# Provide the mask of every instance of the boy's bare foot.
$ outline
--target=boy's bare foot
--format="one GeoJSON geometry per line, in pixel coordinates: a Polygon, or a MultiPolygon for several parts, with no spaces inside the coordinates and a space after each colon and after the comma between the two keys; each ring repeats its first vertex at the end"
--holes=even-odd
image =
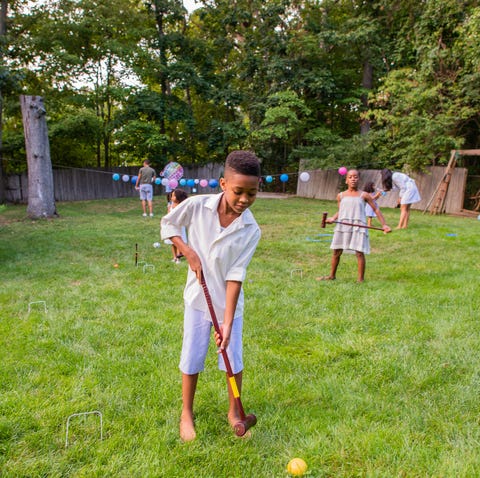
{"type": "Polygon", "coordinates": [[[182,413],[180,421],[180,437],[183,442],[187,442],[195,440],[196,436],[194,425],[193,417],[188,414],[182,413]]]}
{"type": "Polygon", "coordinates": [[[322,277],[317,277],[316,280],[319,281],[335,280],[337,278],[330,276],[320,276],[322,277]]]}

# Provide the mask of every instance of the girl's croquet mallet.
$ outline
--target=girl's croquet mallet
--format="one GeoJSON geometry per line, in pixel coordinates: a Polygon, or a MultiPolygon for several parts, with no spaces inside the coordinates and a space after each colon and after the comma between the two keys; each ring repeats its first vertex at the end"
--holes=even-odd
{"type": "MultiPolygon", "coordinates": [[[[383,232],[384,232],[383,228],[376,227],[358,224],[350,223],[339,221],[333,221],[334,223],[358,227],[362,228],[379,230],[383,232]]],[[[322,216],[321,228],[325,228],[326,226],[326,221],[328,214],[328,212],[324,212],[322,216]]]]}
{"type": "MultiPolygon", "coordinates": [[[[226,350],[222,348],[221,352],[227,371],[228,380],[240,415],[240,420],[234,426],[235,434],[240,437],[244,435],[250,428],[256,424],[257,420],[256,416],[253,414],[246,415],[243,408],[238,388],[230,363],[226,350]]],[[[213,306],[210,294],[207,287],[204,276],[202,271],[201,283],[215,330],[220,337],[220,340],[223,340],[220,328],[213,306]]]]}

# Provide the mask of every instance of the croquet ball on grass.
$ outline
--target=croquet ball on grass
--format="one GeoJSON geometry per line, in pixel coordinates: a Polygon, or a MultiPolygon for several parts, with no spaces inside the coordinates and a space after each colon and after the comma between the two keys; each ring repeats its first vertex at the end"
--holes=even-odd
{"type": "Polygon", "coordinates": [[[115,268],[118,268],[120,266],[118,265],[120,264],[117,263],[113,264],[114,269],[115,268]]]}
{"type": "Polygon", "coordinates": [[[307,469],[307,465],[305,461],[303,459],[299,458],[294,458],[288,463],[287,467],[287,471],[290,475],[295,476],[302,476],[306,473],[307,469]]]}

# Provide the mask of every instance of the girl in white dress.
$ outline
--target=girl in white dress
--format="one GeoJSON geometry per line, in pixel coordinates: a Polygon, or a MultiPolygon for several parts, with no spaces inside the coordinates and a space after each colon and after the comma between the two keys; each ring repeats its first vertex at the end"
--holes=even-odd
{"type": "Polygon", "coordinates": [[[401,209],[399,222],[396,229],[406,229],[408,225],[410,213],[411,205],[412,204],[420,201],[421,199],[418,189],[414,180],[404,173],[394,172],[388,169],[384,169],[381,171],[383,187],[385,191],[395,190],[399,190],[399,204],[401,209]]]}
{"type": "Polygon", "coordinates": [[[320,277],[316,280],[335,280],[340,258],[344,250],[355,253],[357,257],[358,267],[358,282],[364,282],[365,266],[365,254],[369,254],[370,250],[368,228],[364,227],[359,227],[343,224],[342,222],[367,226],[365,210],[365,205],[368,203],[375,213],[383,228],[384,233],[391,232],[391,228],[387,225],[381,212],[370,194],[358,190],[359,174],[357,170],[352,169],[347,172],[346,178],[347,190],[337,195],[338,209],[337,213],[333,216],[326,219],[327,223],[337,223],[335,228],[331,246],[333,253],[331,264],[331,271],[329,276],[320,277]]]}

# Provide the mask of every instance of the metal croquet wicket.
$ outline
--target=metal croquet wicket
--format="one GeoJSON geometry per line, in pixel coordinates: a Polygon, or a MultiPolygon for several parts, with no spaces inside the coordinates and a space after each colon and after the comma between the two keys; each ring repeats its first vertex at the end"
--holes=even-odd
{"type": "Polygon", "coordinates": [[[28,306],[28,314],[30,314],[32,309],[32,305],[38,305],[42,304],[44,309],[44,313],[47,314],[47,308],[46,301],[41,300],[39,301],[34,301],[29,303],[28,306]]]}
{"type": "Polygon", "coordinates": [[[293,278],[295,274],[296,275],[299,275],[302,280],[303,278],[303,269],[292,269],[290,273],[290,277],[293,278]]]}
{"type": "Polygon", "coordinates": [[[100,424],[100,440],[103,440],[103,420],[102,413],[99,411],[94,410],[96,411],[93,411],[77,413],[71,415],[67,418],[66,427],[66,431],[65,448],[69,447],[68,446],[68,439],[69,429],[70,419],[74,417],[90,415],[97,415],[99,416],[100,424]]]}

